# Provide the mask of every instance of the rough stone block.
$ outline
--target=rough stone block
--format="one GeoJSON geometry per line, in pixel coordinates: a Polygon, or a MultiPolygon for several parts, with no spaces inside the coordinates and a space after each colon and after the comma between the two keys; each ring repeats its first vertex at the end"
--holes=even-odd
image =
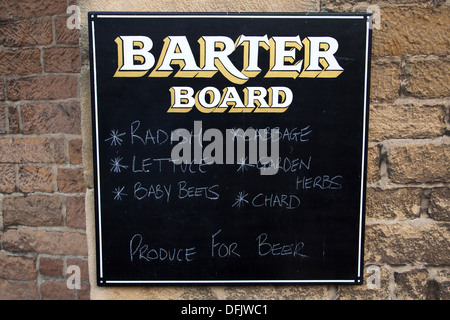
{"type": "Polygon", "coordinates": [[[44,257],[41,256],[39,260],[39,273],[42,275],[54,277],[63,277],[63,264],[64,262],[62,258],[44,257]]]}
{"type": "Polygon", "coordinates": [[[18,171],[18,190],[25,193],[38,192],[53,192],[53,175],[51,167],[35,166],[21,166],[18,171]]]}
{"type": "Polygon", "coordinates": [[[36,73],[41,73],[42,70],[40,60],[40,54],[39,49],[29,48],[31,49],[21,49],[17,50],[7,49],[0,50],[0,61],[3,61],[0,65],[0,75],[24,75],[36,73]]]}
{"type": "Polygon", "coordinates": [[[78,80],[76,76],[62,75],[58,76],[40,76],[25,78],[15,79],[8,81],[7,88],[8,99],[15,101],[20,100],[49,100],[73,98],[77,97],[78,80]]]}
{"type": "Polygon", "coordinates": [[[83,256],[87,255],[87,244],[85,234],[74,232],[51,231],[47,230],[30,228],[18,227],[19,228],[6,230],[3,235],[3,248],[6,250],[16,252],[32,252],[59,255],[78,255],[83,256]]]}
{"type": "Polygon", "coordinates": [[[62,202],[59,196],[35,195],[28,195],[30,196],[8,197],[3,200],[2,208],[3,212],[3,222],[4,226],[18,225],[37,226],[61,226],[63,223],[62,206],[62,202]]]}
{"type": "Polygon", "coordinates": [[[405,95],[420,98],[442,98],[450,96],[450,59],[441,57],[429,57],[427,58],[411,58],[406,61],[405,69],[406,77],[406,82],[403,89],[405,95]]]}
{"type": "Polygon", "coordinates": [[[34,300],[39,299],[39,295],[37,283],[35,282],[14,281],[8,280],[0,279],[0,300],[34,300]]]}
{"type": "Polygon", "coordinates": [[[380,171],[380,149],[377,145],[373,147],[369,147],[368,149],[367,170],[367,179],[370,184],[379,180],[381,176],[380,171]]]}
{"type": "Polygon", "coordinates": [[[6,47],[19,47],[39,45],[49,45],[52,41],[52,23],[50,19],[40,19],[38,20],[30,20],[15,22],[6,22],[0,23],[0,44],[6,47]]]}
{"type": "Polygon", "coordinates": [[[42,0],[38,1],[30,0],[23,0],[19,1],[15,0],[5,0],[0,3],[0,18],[5,19],[11,18],[16,19],[22,19],[56,15],[59,14],[63,14],[66,12],[67,4],[67,0],[42,0]]]}
{"type": "Polygon", "coordinates": [[[0,251],[0,278],[18,280],[35,280],[37,277],[36,262],[36,258],[10,255],[9,255],[0,251]]]}
{"type": "Polygon", "coordinates": [[[79,48],[61,48],[52,48],[44,49],[44,68],[45,72],[56,73],[79,73],[81,69],[81,63],[80,52],[79,48]]]}
{"type": "Polygon", "coordinates": [[[388,139],[415,138],[430,138],[444,135],[446,128],[445,119],[446,113],[446,109],[444,105],[421,106],[414,104],[407,105],[401,104],[376,104],[371,106],[370,115],[370,131],[369,133],[371,141],[380,141],[388,139]]]}
{"type": "Polygon", "coordinates": [[[82,168],[59,168],[57,174],[57,180],[58,190],[62,192],[69,193],[81,193],[85,192],[84,172],[82,168]]]}
{"type": "Polygon", "coordinates": [[[441,182],[450,181],[450,171],[448,165],[450,162],[450,142],[441,142],[443,143],[411,144],[391,147],[388,151],[389,169],[389,178],[396,183],[402,183],[441,182]]]}
{"type": "Polygon", "coordinates": [[[53,149],[49,138],[36,138],[31,138],[18,139],[4,138],[0,138],[0,155],[0,163],[49,163],[53,162],[53,149]]]}
{"type": "Polygon", "coordinates": [[[15,167],[13,166],[0,166],[0,192],[5,193],[11,193],[15,191],[15,167]]]}
{"type": "Polygon", "coordinates": [[[66,199],[66,225],[69,227],[82,229],[86,228],[85,209],[85,203],[84,196],[68,196],[66,199]]]}
{"type": "Polygon", "coordinates": [[[381,101],[394,100],[399,97],[400,87],[400,81],[401,71],[400,60],[376,60],[372,61],[371,70],[371,78],[370,97],[371,101],[381,101]]]}
{"type": "Polygon", "coordinates": [[[450,43],[449,38],[443,35],[448,34],[448,27],[450,24],[450,7],[445,5],[437,6],[432,6],[428,4],[421,5],[407,5],[393,6],[380,5],[380,12],[381,16],[380,29],[375,29],[373,33],[373,54],[376,56],[393,56],[416,55],[444,55],[449,53],[450,43]]]}
{"type": "Polygon", "coordinates": [[[429,216],[435,220],[440,221],[450,221],[450,187],[444,187],[442,188],[436,188],[431,191],[428,212],[429,216]]]}
{"type": "Polygon", "coordinates": [[[59,103],[49,103],[27,104],[22,107],[22,129],[24,134],[35,134],[58,133],[81,134],[81,110],[79,102],[61,102],[59,103]]]}
{"type": "Polygon", "coordinates": [[[406,220],[415,219],[420,217],[421,204],[423,193],[422,189],[416,188],[389,189],[382,190],[367,188],[366,209],[366,216],[368,221],[373,220],[385,219],[386,220],[406,220]]]}
{"type": "Polygon", "coordinates": [[[367,263],[380,264],[384,263],[393,265],[410,264],[420,264],[443,265],[448,264],[448,258],[450,255],[450,238],[449,225],[440,223],[428,223],[423,225],[399,224],[371,224],[366,226],[365,245],[365,259],[367,263]]]}

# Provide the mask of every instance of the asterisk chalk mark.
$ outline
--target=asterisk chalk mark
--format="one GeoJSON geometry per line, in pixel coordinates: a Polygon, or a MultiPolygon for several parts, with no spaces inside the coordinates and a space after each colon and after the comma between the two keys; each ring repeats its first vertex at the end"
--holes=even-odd
{"type": "Polygon", "coordinates": [[[105,139],[105,141],[107,141],[111,140],[111,146],[121,145],[122,141],[123,141],[120,137],[126,134],[124,133],[118,133],[118,129],[112,129],[109,138],[105,139]]]}
{"type": "Polygon", "coordinates": [[[239,171],[243,172],[248,170],[248,167],[254,167],[254,165],[252,164],[246,163],[246,162],[248,158],[246,156],[245,158],[241,158],[238,163],[239,165],[237,171],[239,171]]]}
{"type": "Polygon", "coordinates": [[[235,200],[236,200],[232,207],[236,207],[234,206],[241,208],[239,207],[244,206],[244,203],[247,203],[248,205],[248,200],[247,202],[246,198],[248,195],[249,194],[244,192],[246,191],[243,191],[239,192],[235,200]]]}
{"type": "Polygon", "coordinates": [[[117,186],[113,192],[115,194],[114,199],[115,200],[120,200],[120,201],[122,200],[122,196],[127,196],[127,194],[123,193],[123,191],[125,187],[124,185],[122,188],[118,187],[117,186]]]}
{"type": "Polygon", "coordinates": [[[110,171],[112,172],[113,171],[117,173],[118,172],[120,173],[122,169],[124,169],[128,168],[128,166],[121,164],[120,165],[120,161],[124,158],[120,157],[115,157],[117,158],[111,159],[110,165],[111,163],[111,167],[112,166],[110,171]]]}

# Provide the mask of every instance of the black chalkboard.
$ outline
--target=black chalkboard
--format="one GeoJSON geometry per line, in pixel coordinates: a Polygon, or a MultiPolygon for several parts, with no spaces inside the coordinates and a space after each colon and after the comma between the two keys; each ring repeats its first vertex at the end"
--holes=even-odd
{"type": "MultiPolygon", "coordinates": [[[[114,13],[90,12],[89,16],[97,245],[97,285],[207,284],[362,283],[369,77],[371,32],[369,14],[192,14],[114,13]],[[204,157],[206,148],[217,138],[207,140],[205,136],[209,129],[222,134],[225,141],[227,132],[235,139],[247,139],[244,157],[236,148],[232,158],[227,149],[216,148],[209,155],[235,161],[228,164],[209,163],[204,157]],[[175,164],[171,152],[184,140],[170,139],[177,128],[190,135],[191,162],[175,164]],[[251,161],[251,143],[258,140],[258,148],[266,141],[268,154],[278,148],[279,156],[269,163],[251,161]],[[241,138],[250,129],[255,129],[253,137],[241,138]],[[268,174],[267,168],[276,170],[268,174]]],[[[180,155],[187,156],[188,149],[182,148],[180,155]]]]}

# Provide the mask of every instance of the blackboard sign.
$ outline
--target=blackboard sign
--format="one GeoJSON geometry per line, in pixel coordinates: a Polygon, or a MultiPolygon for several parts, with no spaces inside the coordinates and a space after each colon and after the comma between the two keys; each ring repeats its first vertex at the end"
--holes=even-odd
{"type": "Polygon", "coordinates": [[[112,13],[90,12],[89,19],[95,181],[98,285],[207,284],[361,283],[362,277],[369,76],[371,32],[370,14],[194,14],[112,13]]]}

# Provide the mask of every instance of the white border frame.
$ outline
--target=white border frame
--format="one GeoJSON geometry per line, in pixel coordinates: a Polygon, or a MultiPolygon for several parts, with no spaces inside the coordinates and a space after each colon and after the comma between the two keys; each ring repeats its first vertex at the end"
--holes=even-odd
{"type": "MultiPolygon", "coordinates": [[[[361,284],[356,280],[352,279],[338,280],[103,280],[103,272],[102,231],[101,223],[102,219],[101,212],[100,173],[99,152],[98,109],[97,86],[96,54],[95,47],[95,19],[104,18],[177,18],[183,19],[186,18],[231,18],[253,18],[278,19],[365,19],[367,15],[330,15],[317,13],[311,14],[302,14],[270,15],[258,14],[252,15],[230,14],[189,14],[123,14],[89,13],[89,19],[91,23],[92,51],[93,76],[94,98],[95,122],[96,147],[97,199],[98,224],[97,229],[99,242],[97,248],[99,267],[97,271],[99,272],[98,281],[101,284],[119,284],[123,285],[150,284],[287,284],[302,283],[306,284],[335,283],[342,283],[361,284]]],[[[363,241],[364,203],[365,185],[367,129],[367,109],[369,108],[368,99],[368,77],[369,69],[370,53],[369,49],[371,22],[370,18],[367,18],[366,25],[365,62],[365,67],[363,113],[362,156],[361,175],[360,198],[359,237],[359,241],[357,269],[357,277],[362,280],[361,270],[361,266],[363,251],[362,245],[363,241]]]]}

